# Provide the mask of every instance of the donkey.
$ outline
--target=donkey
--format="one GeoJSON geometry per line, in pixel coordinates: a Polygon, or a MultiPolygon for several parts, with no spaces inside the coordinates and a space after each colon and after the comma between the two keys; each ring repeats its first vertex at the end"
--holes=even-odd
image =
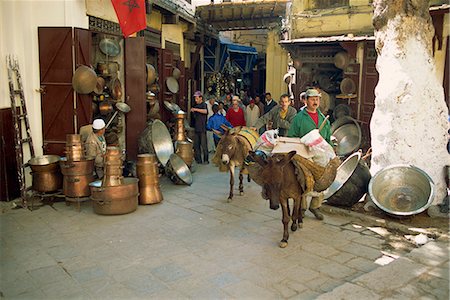
{"type": "MultiPolygon", "coordinates": [[[[224,134],[221,135],[221,138],[217,147],[215,156],[213,159],[214,162],[218,164],[222,164],[226,166],[230,174],[230,187],[228,199],[228,203],[232,201],[233,197],[234,180],[235,168],[240,166],[239,179],[239,191],[242,196],[244,192],[243,187],[243,172],[246,172],[246,167],[244,164],[244,159],[248,156],[249,152],[252,148],[250,144],[245,137],[239,135],[240,128],[236,127],[234,131],[226,130],[224,134]]],[[[250,177],[248,177],[248,181],[250,181],[250,177]]]]}
{"type": "Polygon", "coordinates": [[[251,178],[257,183],[263,187],[263,197],[270,200],[270,208],[274,210],[278,209],[281,203],[282,209],[282,221],[284,228],[283,237],[279,244],[280,248],[285,248],[288,244],[289,233],[288,226],[291,217],[289,203],[289,198],[294,199],[294,205],[292,213],[292,221],[291,230],[294,231],[302,227],[303,221],[301,210],[301,199],[304,188],[303,184],[298,181],[298,176],[296,173],[296,168],[291,160],[297,152],[292,151],[287,154],[276,154],[266,159],[257,155],[253,152],[249,153],[250,157],[258,164],[249,167],[251,178]]]}

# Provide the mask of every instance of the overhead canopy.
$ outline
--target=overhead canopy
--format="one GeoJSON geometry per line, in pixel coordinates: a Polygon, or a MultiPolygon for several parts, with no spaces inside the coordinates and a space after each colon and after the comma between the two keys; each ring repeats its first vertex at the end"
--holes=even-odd
{"type": "Polygon", "coordinates": [[[249,73],[253,68],[256,62],[258,54],[257,50],[254,47],[236,44],[229,42],[224,42],[222,39],[220,42],[220,69],[222,69],[226,62],[228,58],[232,64],[232,65],[236,66],[244,73],[249,73]]]}
{"type": "Polygon", "coordinates": [[[285,16],[286,5],[290,0],[248,0],[246,1],[242,1],[224,2],[216,4],[212,4],[196,7],[196,15],[219,31],[237,30],[254,29],[259,29],[268,28],[269,24],[277,22],[280,22],[281,18],[285,16]]]}

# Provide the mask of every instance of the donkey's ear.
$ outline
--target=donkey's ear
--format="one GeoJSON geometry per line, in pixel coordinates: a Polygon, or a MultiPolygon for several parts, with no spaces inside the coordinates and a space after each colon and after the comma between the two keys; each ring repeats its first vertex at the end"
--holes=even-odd
{"type": "Polygon", "coordinates": [[[294,156],[295,154],[296,156],[296,151],[294,150],[292,151],[291,151],[287,154],[285,155],[283,159],[280,160],[279,164],[281,164],[283,166],[287,165],[292,159],[294,156]]]}
{"type": "Polygon", "coordinates": [[[233,128],[235,129],[234,132],[235,134],[239,133],[241,131],[242,127],[243,126],[238,126],[233,128]]]}
{"type": "Polygon", "coordinates": [[[261,156],[257,155],[255,152],[251,151],[250,150],[249,155],[256,163],[257,163],[261,166],[263,167],[267,165],[267,161],[261,156]]]}

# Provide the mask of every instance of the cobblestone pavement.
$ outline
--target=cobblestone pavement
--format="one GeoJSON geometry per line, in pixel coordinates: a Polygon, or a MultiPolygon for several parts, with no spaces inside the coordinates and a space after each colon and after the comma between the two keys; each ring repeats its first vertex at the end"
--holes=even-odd
{"type": "Polygon", "coordinates": [[[165,178],[161,178],[164,200],[160,205],[140,206],[136,212],[120,216],[102,216],[94,214],[89,203],[83,203],[80,211],[61,202],[43,206],[33,211],[18,209],[9,210],[0,215],[1,234],[0,283],[1,296],[8,299],[140,299],[144,298],[161,299],[287,299],[449,299],[449,253],[448,240],[443,238],[431,241],[418,249],[401,236],[380,227],[371,227],[356,223],[348,217],[327,214],[323,222],[315,220],[308,211],[302,230],[290,234],[289,245],[284,249],[277,247],[282,235],[281,211],[270,211],[267,202],[260,197],[260,187],[253,183],[245,183],[245,196],[235,196],[233,203],[227,203],[228,175],[209,165],[200,165],[194,175],[194,183],[191,187],[174,185],[165,178]]]}

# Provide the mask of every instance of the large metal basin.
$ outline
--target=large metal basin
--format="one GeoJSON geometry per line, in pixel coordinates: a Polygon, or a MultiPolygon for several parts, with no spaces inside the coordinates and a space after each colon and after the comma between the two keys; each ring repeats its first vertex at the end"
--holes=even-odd
{"type": "Polygon", "coordinates": [[[153,147],[156,155],[160,163],[165,167],[170,157],[174,152],[174,149],[171,136],[165,124],[159,120],[154,120],[152,124],[151,134],[153,147]]]}
{"type": "Polygon", "coordinates": [[[171,180],[176,184],[184,184],[191,185],[193,181],[193,178],[190,170],[184,161],[176,154],[172,154],[168,163],[167,164],[166,169],[166,173],[171,180]]]}
{"type": "Polygon", "coordinates": [[[362,135],[360,126],[355,119],[347,116],[341,118],[337,120],[332,124],[331,131],[333,136],[337,139],[338,145],[336,150],[336,154],[340,156],[346,156],[356,151],[359,147],[361,143],[362,135]]]}
{"type": "Polygon", "coordinates": [[[137,209],[139,192],[138,185],[138,178],[123,178],[123,184],[115,186],[102,186],[102,181],[95,181],[89,184],[91,191],[91,199],[93,203],[94,212],[103,215],[116,215],[129,213],[134,211],[137,209]]]}
{"type": "Polygon", "coordinates": [[[393,165],[379,171],[371,180],[369,184],[369,194],[372,200],[379,208],[388,213],[399,216],[405,216],[417,214],[428,208],[432,203],[434,196],[434,184],[431,178],[422,170],[414,166],[408,165],[393,165]]]}
{"type": "Polygon", "coordinates": [[[360,153],[356,152],[348,157],[338,168],[335,180],[333,182],[328,189],[324,191],[324,199],[326,199],[328,204],[350,207],[357,203],[368,190],[368,186],[371,176],[369,169],[362,158],[360,153]]]}

